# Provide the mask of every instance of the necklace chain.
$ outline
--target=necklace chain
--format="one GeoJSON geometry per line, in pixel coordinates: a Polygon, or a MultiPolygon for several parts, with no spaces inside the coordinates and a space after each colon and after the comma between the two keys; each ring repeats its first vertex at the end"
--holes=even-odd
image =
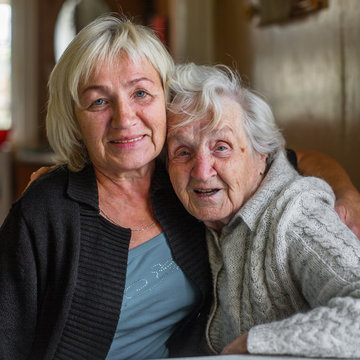
{"type": "MultiPolygon", "coordinates": [[[[99,207],[99,214],[102,215],[108,220],[114,224],[122,227],[119,223],[119,222],[109,216],[99,207]]],[[[150,224],[142,228],[136,229],[130,228],[131,231],[139,232],[144,231],[149,229],[155,225],[155,221],[150,224]]]]}

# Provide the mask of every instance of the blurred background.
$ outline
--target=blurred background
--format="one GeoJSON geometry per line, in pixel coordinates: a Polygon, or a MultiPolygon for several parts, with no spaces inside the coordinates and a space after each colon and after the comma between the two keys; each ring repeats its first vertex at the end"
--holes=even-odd
{"type": "Polygon", "coordinates": [[[191,61],[203,64],[223,63],[237,68],[244,81],[267,99],[286,138],[288,147],[301,150],[317,150],[327,153],[340,162],[350,175],[355,185],[360,189],[360,171],[358,158],[360,149],[360,0],[0,0],[0,224],[7,212],[11,203],[20,195],[28,181],[31,172],[52,162],[52,155],[47,143],[44,126],[47,97],[47,80],[55,63],[68,43],[82,27],[101,14],[111,12],[121,13],[131,18],[136,22],[151,26],[166,45],[176,62],[191,61]]]}

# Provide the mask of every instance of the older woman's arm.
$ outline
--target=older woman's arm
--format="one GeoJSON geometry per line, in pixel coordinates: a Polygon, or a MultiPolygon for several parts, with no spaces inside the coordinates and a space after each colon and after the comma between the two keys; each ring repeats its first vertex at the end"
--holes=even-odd
{"type": "Polygon", "coordinates": [[[320,152],[310,151],[296,151],[299,172],[306,176],[315,176],[323,179],[330,184],[336,196],[335,209],[344,223],[360,238],[360,193],[352,183],[350,178],[344,169],[339,163],[329,156],[320,152]]]}
{"type": "Polygon", "coordinates": [[[250,353],[267,354],[284,354],[325,357],[359,357],[360,319],[360,245],[354,234],[341,222],[334,211],[332,202],[321,188],[317,187],[315,179],[313,189],[298,196],[292,196],[292,200],[284,207],[284,211],[275,230],[275,242],[268,241],[266,251],[272,250],[277,256],[272,258],[273,264],[271,268],[277,269],[278,275],[275,279],[289,297],[293,314],[287,318],[255,326],[248,331],[247,348],[250,353]],[[301,298],[307,302],[308,308],[303,304],[301,298]]]}
{"type": "MultiPolygon", "coordinates": [[[[360,194],[359,192],[352,183],[350,178],[342,166],[332,158],[322,153],[314,151],[295,151],[298,170],[302,175],[309,176],[314,176],[322,178],[330,184],[336,196],[335,209],[344,223],[360,238],[360,194]]],[[[35,180],[44,174],[53,169],[56,165],[49,167],[42,167],[32,174],[28,186],[35,180]]]]}

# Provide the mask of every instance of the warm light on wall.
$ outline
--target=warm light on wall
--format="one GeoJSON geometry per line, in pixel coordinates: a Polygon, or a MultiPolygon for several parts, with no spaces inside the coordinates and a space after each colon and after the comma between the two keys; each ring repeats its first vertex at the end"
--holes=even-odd
{"type": "Polygon", "coordinates": [[[259,26],[268,25],[276,23],[285,22],[295,18],[301,17],[327,7],[329,0],[250,0],[247,11],[250,18],[256,18],[259,26]]]}

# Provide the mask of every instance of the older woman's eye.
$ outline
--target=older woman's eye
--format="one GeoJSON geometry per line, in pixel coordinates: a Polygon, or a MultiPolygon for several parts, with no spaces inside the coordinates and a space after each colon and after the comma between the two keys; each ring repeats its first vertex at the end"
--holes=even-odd
{"type": "Polygon", "coordinates": [[[190,154],[189,151],[184,151],[186,150],[182,151],[179,153],[178,152],[178,156],[188,156],[190,154]]]}
{"type": "Polygon", "coordinates": [[[222,157],[225,156],[229,156],[231,153],[231,146],[228,145],[230,144],[225,143],[221,142],[223,143],[219,143],[214,146],[213,154],[216,156],[222,157]]]}
{"type": "Polygon", "coordinates": [[[218,151],[222,152],[228,150],[228,147],[224,145],[219,145],[221,146],[217,146],[216,149],[218,151]]]}
{"type": "Polygon", "coordinates": [[[179,158],[183,158],[189,156],[190,154],[191,153],[187,150],[181,149],[183,150],[179,150],[175,152],[175,156],[179,158]]]}

